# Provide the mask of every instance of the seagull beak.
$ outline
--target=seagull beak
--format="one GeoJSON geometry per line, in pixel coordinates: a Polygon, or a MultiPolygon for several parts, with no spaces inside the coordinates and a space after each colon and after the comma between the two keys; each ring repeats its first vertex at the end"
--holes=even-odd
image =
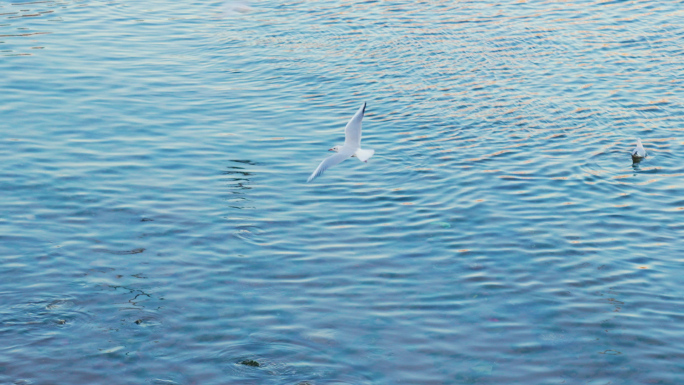
{"type": "Polygon", "coordinates": [[[332,147],[331,149],[327,150],[329,151],[333,151],[332,147]]]}

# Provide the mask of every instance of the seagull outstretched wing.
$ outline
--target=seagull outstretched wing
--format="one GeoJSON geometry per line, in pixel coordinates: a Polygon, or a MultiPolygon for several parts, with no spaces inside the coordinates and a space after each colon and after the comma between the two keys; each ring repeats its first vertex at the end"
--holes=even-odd
{"type": "Polygon", "coordinates": [[[350,157],[354,154],[355,150],[348,148],[345,145],[339,152],[323,160],[316,169],[311,175],[306,182],[311,182],[311,181],[325,172],[329,168],[341,162],[350,157]]]}
{"type": "Polygon", "coordinates": [[[364,116],[366,105],[365,101],[364,104],[359,108],[355,114],[348,123],[345,128],[345,140],[344,147],[350,147],[355,150],[359,148],[361,140],[362,120],[364,116]]]}

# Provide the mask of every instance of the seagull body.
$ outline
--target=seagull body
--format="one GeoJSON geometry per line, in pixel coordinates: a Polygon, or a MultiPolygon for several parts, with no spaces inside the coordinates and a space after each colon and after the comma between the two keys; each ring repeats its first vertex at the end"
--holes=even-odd
{"type": "Polygon", "coordinates": [[[633,160],[640,160],[646,157],[647,153],[644,147],[643,146],[640,138],[638,138],[636,147],[633,149],[631,153],[633,160]]]}
{"type": "Polygon", "coordinates": [[[360,149],[362,121],[365,111],[366,104],[365,101],[345,127],[345,141],[343,146],[335,146],[329,150],[337,153],[323,160],[307,180],[309,183],[329,168],[351,157],[355,157],[364,162],[373,156],[374,150],[360,149]]]}

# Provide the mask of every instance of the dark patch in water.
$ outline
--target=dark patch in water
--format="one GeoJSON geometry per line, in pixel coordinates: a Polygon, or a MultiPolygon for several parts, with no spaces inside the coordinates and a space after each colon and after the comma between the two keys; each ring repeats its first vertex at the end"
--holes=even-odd
{"type": "Polygon", "coordinates": [[[117,255],[128,255],[137,254],[141,253],[145,251],[145,248],[136,248],[136,249],[120,251],[118,250],[98,249],[94,250],[97,252],[112,254],[117,255]]]}
{"type": "Polygon", "coordinates": [[[612,350],[609,349],[602,352],[598,352],[599,354],[614,355],[621,355],[622,353],[618,351],[612,350]]]}
{"type": "Polygon", "coordinates": [[[248,366],[256,367],[260,367],[261,366],[257,361],[253,360],[244,360],[240,362],[240,364],[248,366]]]}

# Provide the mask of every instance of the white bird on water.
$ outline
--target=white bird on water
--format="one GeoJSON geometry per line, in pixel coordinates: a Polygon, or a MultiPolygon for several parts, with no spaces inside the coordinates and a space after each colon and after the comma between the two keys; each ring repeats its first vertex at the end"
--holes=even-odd
{"type": "Polygon", "coordinates": [[[364,103],[358,110],[345,127],[345,140],[344,145],[332,147],[329,151],[334,151],[338,153],[324,159],[308,179],[308,183],[325,172],[329,168],[351,157],[356,157],[361,161],[365,162],[373,156],[374,150],[360,149],[362,121],[365,111],[366,103],[364,103]]]}
{"type": "Polygon", "coordinates": [[[644,147],[643,146],[640,138],[638,138],[636,147],[633,149],[631,153],[633,160],[637,161],[642,159],[646,157],[647,153],[644,147]]]}

